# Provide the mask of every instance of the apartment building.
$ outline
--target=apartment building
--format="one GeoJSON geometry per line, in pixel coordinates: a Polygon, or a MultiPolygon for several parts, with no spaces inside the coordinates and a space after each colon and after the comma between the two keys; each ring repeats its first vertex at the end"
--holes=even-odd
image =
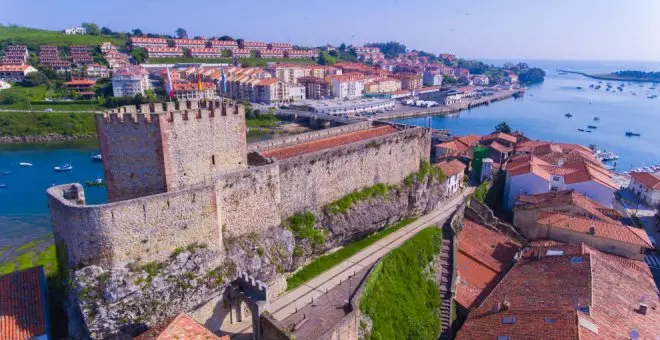
{"type": "Polygon", "coordinates": [[[147,48],[147,47],[156,48],[168,47],[167,39],[162,38],[158,38],[136,37],[130,37],[129,41],[132,47],[136,47],[147,48]]]}
{"type": "Polygon", "coordinates": [[[365,84],[365,93],[388,93],[398,91],[402,89],[401,82],[399,79],[393,78],[387,78],[383,79],[377,79],[365,84]]]}
{"type": "Polygon", "coordinates": [[[314,50],[285,50],[284,54],[287,58],[296,59],[304,59],[313,58],[317,55],[316,54],[314,50]]]}
{"type": "Polygon", "coordinates": [[[271,64],[265,69],[268,71],[276,78],[290,84],[294,84],[298,83],[298,79],[306,76],[310,73],[308,69],[301,65],[293,64],[271,64]]]}
{"type": "Polygon", "coordinates": [[[258,50],[257,51],[257,56],[261,58],[283,58],[284,56],[284,51],[282,50],[262,49],[258,50]]]}
{"type": "Polygon", "coordinates": [[[322,78],[311,76],[307,76],[298,78],[297,82],[305,88],[305,97],[308,99],[320,100],[321,99],[327,99],[332,97],[332,91],[331,86],[329,82],[322,78]]]}
{"type": "Polygon", "coordinates": [[[236,41],[230,40],[226,41],[222,40],[211,40],[210,42],[211,48],[217,48],[223,50],[233,50],[238,49],[238,44],[236,41]]]}
{"type": "Polygon", "coordinates": [[[72,79],[72,80],[64,83],[64,87],[69,90],[74,90],[80,92],[84,92],[91,91],[96,82],[92,80],[86,79],[72,79]]]}
{"type": "Polygon", "coordinates": [[[103,54],[107,53],[111,51],[115,51],[118,49],[110,42],[102,42],[99,46],[101,51],[103,54]]]}
{"type": "Polygon", "coordinates": [[[362,75],[358,74],[344,74],[342,75],[329,77],[331,85],[333,97],[345,99],[346,98],[351,99],[355,98],[362,97],[364,90],[364,80],[362,75]]]}
{"type": "Polygon", "coordinates": [[[267,45],[268,49],[278,50],[282,50],[284,51],[293,49],[292,44],[288,43],[284,43],[272,42],[267,45]]]}
{"type": "Polygon", "coordinates": [[[46,65],[51,68],[59,74],[65,74],[71,72],[72,68],[71,67],[71,62],[63,60],[55,60],[51,62],[46,65]]]}
{"type": "Polygon", "coordinates": [[[6,52],[18,52],[23,54],[26,58],[29,57],[29,53],[27,47],[24,45],[8,45],[5,49],[6,52]]]}
{"type": "Polygon", "coordinates": [[[328,76],[332,76],[344,74],[343,73],[342,69],[331,66],[317,65],[306,65],[305,68],[308,72],[308,76],[319,78],[325,78],[328,76]]]}
{"type": "Polygon", "coordinates": [[[195,39],[173,39],[173,42],[175,47],[191,49],[196,48],[205,48],[207,44],[207,40],[195,39]]]}
{"type": "Polygon", "coordinates": [[[106,67],[102,65],[96,64],[90,64],[85,67],[85,73],[88,79],[97,80],[101,78],[106,78],[110,76],[110,70],[106,67]]]}
{"type": "Polygon", "coordinates": [[[64,29],[63,33],[66,35],[75,35],[79,34],[83,35],[87,33],[85,28],[83,27],[70,27],[72,28],[68,28],[64,29]]]}
{"type": "Polygon", "coordinates": [[[219,99],[217,88],[215,83],[209,82],[195,83],[197,82],[190,82],[188,83],[174,83],[172,86],[174,93],[175,97],[179,100],[190,100],[213,99],[219,99]]]}
{"type": "Polygon", "coordinates": [[[442,85],[443,77],[442,73],[440,71],[434,70],[436,71],[424,71],[423,74],[423,84],[426,86],[440,86],[442,85]]]}
{"type": "Polygon", "coordinates": [[[144,94],[145,90],[151,89],[148,72],[142,66],[128,66],[126,67],[114,69],[112,79],[113,93],[115,97],[128,96],[134,96],[138,94],[144,94]]]}
{"type": "Polygon", "coordinates": [[[183,50],[179,47],[147,47],[146,49],[149,58],[161,58],[182,57],[183,55],[183,50]]]}
{"type": "Polygon", "coordinates": [[[423,78],[421,75],[413,73],[400,73],[392,75],[401,81],[401,90],[413,90],[421,88],[423,85],[423,78]]]}
{"type": "Polygon", "coordinates": [[[241,48],[237,49],[231,50],[232,56],[236,58],[247,58],[251,57],[251,51],[248,49],[242,49],[241,48]]]}
{"type": "Polygon", "coordinates": [[[472,84],[476,86],[485,86],[489,84],[489,79],[487,76],[483,75],[476,75],[472,77],[472,84]]]}
{"type": "Polygon", "coordinates": [[[19,58],[13,58],[5,56],[0,61],[0,65],[15,65],[17,66],[26,64],[24,60],[19,58]]]}
{"type": "Polygon", "coordinates": [[[222,58],[222,50],[219,48],[190,48],[190,55],[195,58],[222,58]]]}
{"type": "Polygon", "coordinates": [[[631,178],[628,189],[634,193],[643,201],[652,207],[660,206],[660,176],[652,173],[644,172],[631,172],[631,178]]]}
{"type": "Polygon", "coordinates": [[[89,53],[83,52],[77,52],[72,54],[72,59],[73,63],[79,66],[87,65],[90,64],[94,63],[94,61],[92,57],[89,53]]]}
{"type": "Polygon", "coordinates": [[[465,68],[458,68],[454,69],[454,76],[457,78],[469,78],[470,76],[469,70],[465,68]]]}
{"type": "Polygon", "coordinates": [[[268,45],[264,42],[252,41],[243,41],[242,44],[239,44],[239,48],[244,49],[250,50],[250,51],[254,50],[256,51],[261,50],[268,49],[268,45]]]}
{"type": "Polygon", "coordinates": [[[37,69],[29,65],[2,65],[0,68],[0,80],[11,82],[21,82],[28,73],[37,72],[37,69]]]}

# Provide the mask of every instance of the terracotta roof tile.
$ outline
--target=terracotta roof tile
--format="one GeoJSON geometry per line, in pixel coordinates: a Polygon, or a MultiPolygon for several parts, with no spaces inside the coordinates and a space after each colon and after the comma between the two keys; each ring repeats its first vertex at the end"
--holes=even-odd
{"type": "Polygon", "coordinates": [[[598,238],[605,238],[636,245],[647,248],[653,248],[645,231],[639,232],[632,227],[627,226],[617,222],[605,222],[592,219],[575,216],[557,212],[540,211],[537,220],[538,224],[572,231],[585,234],[590,232],[592,227],[595,232],[594,236],[598,238]]]}
{"type": "Polygon", "coordinates": [[[165,322],[154,326],[134,339],[139,340],[155,339],[159,340],[191,339],[198,340],[226,340],[230,338],[228,336],[220,338],[201,325],[184,313],[181,313],[176,316],[171,318],[165,322]]]}
{"type": "Polygon", "coordinates": [[[274,149],[262,152],[262,156],[269,158],[275,158],[280,160],[285,159],[303,154],[310,153],[335,147],[357,142],[368,139],[393,133],[399,130],[391,126],[390,125],[378,127],[340,135],[281,148],[274,149]]]}
{"type": "Polygon", "coordinates": [[[513,136],[509,134],[501,132],[497,132],[499,133],[495,133],[488,135],[487,135],[481,138],[484,141],[489,141],[497,139],[501,139],[507,141],[511,143],[516,143],[517,139],[513,136]]]}
{"type": "Polygon", "coordinates": [[[632,178],[641,183],[647,187],[651,189],[658,190],[660,190],[660,177],[654,174],[646,172],[634,172],[630,174],[632,178]]]}
{"type": "Polygon", "coordinates": [[[566,190],[562,191],[554,191],[533,195],[522,195],[517,198],[516,203],[514,207],[514,211],[521,210],[550,209],[568,206],[574,206],[580,208],[588,213],[593,217],[602,221],[615,223],[622,217],[616,210],[608,208],[597,202],[573,190],[566,190]]]}
{"type": "Polygon", "coordinates": [[[441,169],[446,176],[450,177],[462,172],[466,170],[466,165],[460,161],[458,160],[453,160],[451,161],[443,161],[439,163],[436,163],[435,166],[441,169]]]}
{"type": "Polygon", "coordinates": [[[48,333],[47,332],[46,295],[46,283],[42,267],[32,268],[0,276],[0,339],[14,340],[23,339],[27,339],[48,333]]]}
{"type": "Polygon", "coordinates": [[[496,151],[503,153],[507,153],[512,151],[512,148],[505,146],[501,144],[496,141],[493,141],[488,147],[496,151]]]}

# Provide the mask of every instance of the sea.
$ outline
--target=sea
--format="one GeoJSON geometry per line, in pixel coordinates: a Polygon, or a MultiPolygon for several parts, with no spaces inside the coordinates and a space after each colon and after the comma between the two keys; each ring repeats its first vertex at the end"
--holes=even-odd
{"type": "MultiPolygon", "coordinates": [[[[417,125],[449,130],[453,134],[457,135],[490,133],[498,123],[504,121],[515,130],[521,131],[530,138],[569,143],[596,144],[599,148],[615,152],[621,157],[616,163],[617,169],[623,171],[635,167],[660,164],[660,98],[648,99],[653,94],[660,95],[660,83],[656,89],[649,83],[610,82],[613,89],[605,91],[606,80],[600,83],[596,80],[573,74],[560,75],[558,69],[581,71],[588,73],[607,73],[620,70],[660,71],[660,63],[631,62],[517,60],[486,60],[487,63],[499,66],[507,62],[526,62],[532,67],[539,67],[545,70],[546,78],[542,84],[532,86],[523,98],[506,100],[464,111],[449,117],[438,116],[404,119],[399,122],[417,125]],[[578,128],[586,129],[588,125],[598,126],[591,133],[579,132],[578,128]],[[640,133],[641,137],[625,137],[625,131],[640,133]],[[602,89],[596,90],[589,85],[601,85],[602,89]],[[620,84],[624,84],[622,92],[615,90],[620,84]],[[573,114],[572,119],[564,116],[569,112],[573,114]],[[597,116],[601,119],[597,122],[592,119],[597,116]]],[[[91,161],[91,155],[98,152],[98,145],[93,141],[71,143],[0,145],[0,184],[6,184],[6,188],[0,188],[0,248],[14,240],[23,240],[29,236],[40,237],[51,232],[45,189],[55,184],[91,181],[103,176],[102,163],[91,161]],[[53,167],[66,163],[72,164],[74,170],[64,173],[54,172],[53,167]],[[19,162],[31,162],[33,167],[20,167],[19,162]]],[[[85,187],[85,193],[88,204],[105,203],[107,195],[104,187],[85,187]]]]}

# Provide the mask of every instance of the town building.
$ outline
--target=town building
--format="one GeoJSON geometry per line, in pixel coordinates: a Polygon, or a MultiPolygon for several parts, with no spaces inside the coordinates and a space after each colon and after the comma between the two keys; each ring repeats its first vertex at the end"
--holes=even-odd
{"type": "Polygon", "coordinates": [[[91,55],[87,52],[78,52],[76,53],[72,53],[72,62],[77,65],[82,67],[82,66],[94,63],[94,61],[91,55]]]}
{"type": "Polygon", "coordinates": [[[110,77],[110,70],[106,67],[102,65],[96,64],[90,64],[85,67],[85,75],[86,75],[88,79],[97,80],[101,78],[106,78],[110,77]]]}
{"type": "Polygon", "coordinates": [[[210,40],[211,49],[212,48],[218,48],[222,50],[233,50],[238,49],[238,44],[236,41],[230,40],[210,40]]]}
{"type": "Polygon", "coordinates": [[[485,86],[489,84],[489,79],[487,76],[483,75],[474,75],[471,79],[473,85],[478,86],[485,86]]]}
{"type": "Polygon", "coordinates": [[[125,67],[130,65],[129,57],[125,54],[112,50],[111,50],[104,54],[104,58],[108,63],[108,64],[112,69],[120,67],[125,67]]]}
{"type": "Polygon", "coordinates": [[[257,51],[257,56],[261,58],[283,58],[284,56],[284,51],[282,50],[261,49],[260,49],[258,50],[257,51]]]}
{"type": "Polygon", "coordinates": [[[110,42],[103,42],[99,45],[101,52],[103,54],[107,53],[111,51],[115,51],[118,49],[110,42]]]}
{"type": "Polygon", "coordinates": [[[73,79],[70,81],[68,81],[63,84],[66,89],[70,90],[74,90],[80,92],[88,92],[92,90],[96,82],[92,80],[84,79],[73,79]]]}
{"type": "Polygon", "coordinates": [[[222,49],[218,48],[190,48],[190,53],[191,57],[198,58],[221,58],[223,57],[222,53],[222,49]]]}
{"type": "Polygon", "coordinates": [[[23,59],[14,57],[4,56],[0,61],[0,65],[15,65],[17,66],[26,64],[26,63],[23,59]]]}
{"type": "Polygon", "coordinates": [[[366,93],[388,93],[398,91],[402,89],[401,82],[399,79],[391,78],[387,78],[383,79],[377,79],[370,82],[366,84],[364,88],[366,93]]]}
{"type": "Polygon", "coordinates": [[[298,83],[298,79],[305,76],[309,75],[310,72],[303,65],[293,64],[272,64],[268,66],[267,65],[266,70],[271,73],[274,77],[279,79],[287,83],[294,84],[298,83]]]}
{"type": "Polygon", "coordinates": [[[9,82],[21,82],[28,73],[37,72],[37,69],[29,65],[2,65],[0,68],[0,79],[9,82]]]}
{"type": "Polygon", "coordinates": [[[634,193],[643,201],[652,207],[660,206],[660,177],[656,174],[645,172],[633,172],[628,186],[628,189],[634,193]]]}
{"type": "Polygon", "coordinates": [[[148,72],[142,66],[129,66],[121,68],[117,68],[113,70],[112,83],[114,97],[130,96],[134,96],[138,94],[143,94],[146,90],[151,89],[148,72]]]}
{"type": "Polygon", "coordinates": [[[162,58],[183,57],[183,50],[179,47],[145,47],[149,58],[162,58]]]}
{"type": "Polygon", "coordinates": [[[197,48],[205,48],[207,44],[207,40],[195,39],[172,39],[173,42],[175,47],[190,49],[197,48]]]}
{"type": "Polygon", "coordinates": [[[66,35],[79,35],[77,34],[83,35],[87,33],[85,28],[83,27],[70,27],[72,28],[68,28],[64,29],[63,33],[66,35]]]}
{"type": "Polygon", "coordinates": [[[353,47],[353,49],[357,55],[360,60],[365,61],[371,61],[377,63],[385,59],[384,55],[378,47],[374,47],[356,46],[358,47],[353,47]]]}
{"type": "Polygon", "coordinates": [[[515,202],[515,198],[520,195],[527,195],[573,189],[598,202],[608,207],[612,206],[614,192],[618,189],[612,180],[611,175],[589,149],[580,145],[542,142],[543,141],[529,141],[520,143],[516,146],[514,152],[522,155],[511,158],[506,166],[505,205],[506,209],[511,209],[515,202]]]}
{"type": "Polygon", "coordinates": [[[42,265],[14,272],[0,276],[0,339],[31,339],[46,340],[53,339],[51,334],[47,293],[48,288],[42,265]]]}
{"type": "Polygon", "coordinates": [[[439,58],[443,61],[450,63],[454,62],[457,58],[455,54],[444,53],[440,53],[439,56],[439,58]]]}
{"type": "Polygon", "coordinates": [[[463,180],[466,167],[464,163],[456,159],[450,161],[448,160],[444,160],[440,162],[435,164],[436,167],[440,168],[447,177],[445,193],[446,197],[452,196],[458,193],[462,190],[464,184],[463,180]]]}
{"type": "Polygon", "coordinates": [[[173,89],[175,97],[179,100],[190,100],[213,99],[219,99],[217,88],[215,83],[209,82],[203,82],[199,83],[195,82],[188,82],[186,83],[175,83],[171,85],[173,89]]]}
{"type": "Polygon", "coordinates": [[[275,50],[284,50],[282,51],[292,50],[293,48],[292,44],[288,43],[284,43],[272,42],[267,45],[268,49],[275,50]]]}
{"type": "Polygon", "coordinates": [[[251,51],[253,51],[264,50],[268,48],[267,44],[265,42],[251,41],[243,41],[239,46],[240,49],[245,49],[251,51]]]}
{"type": "Polygon", "coordinates": [[[443,77],[442,73],[438,71],[424,71],[423,74],[423,84],[426,86],[440,86],[442,85],[443,77]]]}
{"type": "Polygon", "coordinates": [[[290,49],[292,50],[284,50],[284,53],[285,57],[293,59],[305,59],[312,58],[316,57],[317,53],[313,50],[294,50],[290,49]]]}
{"type": "Polygon", "coordinates": [[[226,96],[235,99],[268,104],[273,103],[281,103],[290,101],[293,99],[290,92],[290,88],[294,86],[295,96],[299,99],[305,95],[305,87],[284,82],[279,79],[273,77],[263,78],[252,77],[244,75],[236,75],[227,78],[227,91],[226,96]]]}
{"type": "Polygon", "coordinates": [[[517,138],[511,135],[502,132],[499,132],[484,136],[480,139],[480,144],[487,147],[489,150],[488,157],[494,160],[495,163],[501,164],[513,154],[513,149],[517,141],[517,138]]]}
{"type": "Polygon", "coordinates": [[[236,58],[247,58],[251,57],[251,51],[248,49],[233,49],[235,50],[231,50],[232,56],[236,58]]]}
{"type": "Polygon", "coordinates": [[[396,74],[391,75],[401,81],[401,89],[406,90],[413,90],[421,88],[423,85],[423,78],[421,75],[412,73],[396,73],[396,74]]]}
{"type": "Polygon", "coordinates": [[[480,339],[527,339],[534,338],[557,339],[653,339],[660,331],[660,312],[651,307],[657,304],[658,291],[649,268],[644,262],[604,253],[584,243],[572,244],[544,240],[531,242],[522,252],[520,258],[480,304],[473,308],[456,336],[457,340],[480,339]]]}
{"type": "Polygon", "coordinates": [[[333,96],[337,98],[344,98],[351,99],[355,98],[362,97],[364,90],[364,83],[363,76],[358,74],[343,74],[336,76],[329,76],[330,80],[333,96]]]}
{"type": "Polygon", "coordinates": [[[55,60],[43,65],[45,65],[51,68],[59,74],[64,74],[69,73],[72,71],[71,62],[63,60],[55,60]]]}
{"type": "Polygon", "coordinates": [[[319,65],[306,65],[304,66],[308,73],[306,75],[318,78],[325,78],[328,76],[340,75],[343,74],[343,70],[339,68],[331,66],[319,65]]]}
{"type": "Polygon", "coordinates": [[[435,150],[435,160],[441,160],[451,158],[461,158],[471,160],[473,155],[475,146],[478,145],[481,138],[475,135],[458,136],[453,140],[440,143],[434,146],[435,150]]]}
{"type": "Polygon", "coordinates": [[[507,74],[507,78],[510,83],[514,84],[518,82],[518,75],[513,72],[514,71],[508,70],[504,70],[507,74]]]}
{"type": "Polygon", "coordinates": [[[139,340],[159,340],[182,339],[211,340],[229,340],[229,336],[225,335],[226,336],[219,337],[207,329],[185,313],[181,313],[176,316],[169,319],[165,322],[154,326],[134,339],[139,340]]]}
{"type": "Polygon", "coordinates": [[[168,43],[166,39],[162,38],[158,38],[136,37],[129,37],[129,41],[132,47],[136,47],[147,48],[147,47],[154,48],[161,48],[168,47],[168,43]]]}
{"type": "Polygon", "coordinates": [[[310,76],[298,78],[297,82],[305,88],[305,98],[310,99],[317,100],[331,98],[332,96],[331,86],[327,81],[321,78],[310,76]]]}
{"type": "Polygon", "coordinates": [[[25,58],[28,58],[29,56],[29,52],[27,46],[23,45],[9,45],[5,47],[5,52],[18,52],[25,56],[25,58]]]}
{"type": "Polygon", "coordinates": [[[458,68],[454,69],[454,76],[457,78],[469,78],[470,76],[469,70],[465,68],[458,68]]]}
{"type": "Polygon", "coordinates": [[[91,52],[91,48],[89,46],[79,45],[72,45],[68,47],[69,51],[73,54],[78,53],[87,53],[91,52]]]}
{"type": "Polygon", "coordinates": [[[517,255],[522,248],[522,243],[496,230],[466,218],[463,223],[463,227],[458,234],[457,269],[456,291],[455,302],[466,311],[479,306],[506,273],[513,264],[517,255]]]}
{"type": "Polygon", "coordinates": [[[306,99],[306,87],[302,85],[296,84],[290,84],[289,86],[289,90],[288,99],[291,101],[301,101],[306,99]]]}

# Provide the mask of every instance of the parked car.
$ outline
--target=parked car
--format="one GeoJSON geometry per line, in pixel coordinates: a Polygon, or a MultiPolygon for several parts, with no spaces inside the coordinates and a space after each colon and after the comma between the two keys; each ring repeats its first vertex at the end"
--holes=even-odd
{"type": "Polygon", "coordinates": [[[45,107],[44,112],[53,112],[53,109],[51,108],[46,108],[45,107]]]}

